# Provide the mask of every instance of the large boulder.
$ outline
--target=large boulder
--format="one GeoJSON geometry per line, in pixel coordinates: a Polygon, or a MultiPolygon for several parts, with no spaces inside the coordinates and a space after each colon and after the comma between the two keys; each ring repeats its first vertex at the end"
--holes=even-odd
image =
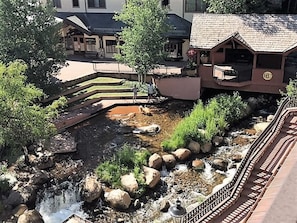
{"type": "Polygon", "coordinates": [[[102,187],[100,182],[98,181],[96,176],[87,176],[84,183],[82,193],[83,198],[86,202],[90,203],[99,198],[101,194],[102,190],[102,187]]]}
{"type": "Polygon", "coordinates": [[[200,144],[197,142],[193,140],[190,140],[190,141],[187,147],[188,147],[188,148],[191,152],[195,154],[199,154],[200,152],[200,144]]]}
{"type": "Polygon", "coordinates": [[[44,221],[40,213],[36,210],[26,210],[23,214],[19,216],[17,223],[44,223],[44,221]]]}
{"type": "Polygon", "coordinates": [[[156,169],[160,169],[162,165],[163,159],[162,161],[162,157],[159,154],[155,153],[149,157],[149,161],[148,163],[149,167],[156,169]]]}
{"type": "Polygon", "coordinates": [[[131,198],[128,192],[118,189],[114,189],[116,190],[112,190],[109,192],[105,193],[105,198],[108,203],[114,208],[121,209],[128,209],[131,203],[131,198]]]}
{"type": "Polygon", "coordinates": [[[159,182],[161,178],[160,178],[161,176],[159,171],[155,169],[149,167],[143,166],[143,169],[146,183],[149,187],[150,188],[154,188],[159,182]]]}
{"type": "Polygon", "coordinates": [[[191,153],[192,152],[188,149],[184,148],[181,148],[177,149],[177,150],[173,152],[173,155],[178,159],[182,161],[186,160],[190,157],[191,153]]]}
{"type": "Polygon", "coordinates": [[[171,169],[174,167],[175,167],[176,163],[176,159],[174,155],[172,154],[164,154],[166,155],[162,155],[162,159],[165,164],[166,168],[171,169]]]}
{"type": "Polygon", "coordinates": [[[135,177],[133,173],[132,173],[125,175],[121,176],[121,184],[125,190],[132,194],[135,194],[137,191],[139,187],[139,186],[135,177]]]}

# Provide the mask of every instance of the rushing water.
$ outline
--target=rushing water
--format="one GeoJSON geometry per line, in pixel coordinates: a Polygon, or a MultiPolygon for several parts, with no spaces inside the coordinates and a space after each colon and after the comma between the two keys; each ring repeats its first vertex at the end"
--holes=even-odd
{"type": "Polygon", "coordinates": [[[83,212],[82,207],[82,203],[80,200],[80,193],[79,184],[67,181],[59,185],[53,185],[50,187],[45,189],[40,197],[43,197],[38,202],[35,208],[39,211],[43,218],[45,223],[60,223],[67,219],[67,218],[73,214],[77,215],[84,218],[89,216],[83,212]]]}

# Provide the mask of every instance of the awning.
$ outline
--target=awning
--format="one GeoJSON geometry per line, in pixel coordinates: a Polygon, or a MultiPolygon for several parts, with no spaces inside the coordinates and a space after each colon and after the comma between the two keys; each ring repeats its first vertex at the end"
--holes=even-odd
{"type": "Polygon", "coordinates": [[[82,32],[87,34],[90,35],[91,35],[91,31],[88,28],[82,21],[81,19],[74,15],[73,16],[69,16],[65,18],[65,22],[70,24],[82,32]]]}

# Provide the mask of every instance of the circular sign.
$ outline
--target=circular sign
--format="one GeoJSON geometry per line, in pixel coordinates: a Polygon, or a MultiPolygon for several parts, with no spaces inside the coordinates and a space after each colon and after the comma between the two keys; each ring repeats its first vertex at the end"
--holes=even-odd
{"type": "Polygon", "coordinates": [[[273,76],[273,74],[269,71],[267,71],[263,73],[263,79],[269,81],[267,80],[271,80],[273,76]]]}

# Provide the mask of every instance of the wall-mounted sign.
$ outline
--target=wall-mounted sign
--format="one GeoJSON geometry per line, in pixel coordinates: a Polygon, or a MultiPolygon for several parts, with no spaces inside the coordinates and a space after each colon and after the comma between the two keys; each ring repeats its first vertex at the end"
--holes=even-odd
{"type": "Polygon", "coordinates": [[[271,80],[273,76],[273,74],[269,71],[267,71],[263,73],[263,79],[269,81],[267,80],[271,80]]]}

